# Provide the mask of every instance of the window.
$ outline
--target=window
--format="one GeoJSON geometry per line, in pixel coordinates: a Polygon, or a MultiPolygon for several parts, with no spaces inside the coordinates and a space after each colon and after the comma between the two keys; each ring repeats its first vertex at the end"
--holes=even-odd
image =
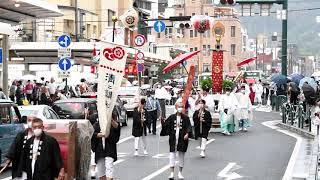
{"type": "Polygon", "coordinates": [[[197,37],[198,33],[197,31],[194,31],[194,37],[197,37]]]}
{"type": "Polygon", "coordinates": [[[0,124],[9,124],[11,123],[10,118],[10,110],[8,106],[7,107],[5,106],[3,107],[1,107],[0,110],[0,124]]]}
{"type": "Polygon", "coordinates": [[[190,38],[193,38],[194,32],[193,34],[193,30],[190,30],[190,38]]]}
{"type": "Polygon", "coordinates": [[[236,45],[235,44],[231,44],[231,55],[236,55],[236,45]]]}
{"type": "Polygon", "coordinates": [[[198,51],[198,47],[194,47],[194,51],[198,51]]]}
{"type": "Polygon", "coordinates": [[[231,26],[231,37],[235,37],[235,26],[231,26]]]}
{"type": "Polygon", "coordinates": [[[195,13],[192,13],[192,16],[195,16],[195,13]]]}
{"type": "Polygon", "coordinates": [[[151,10],[151,3],[149,2],[145,2],[145,9],[150,10],[151,10]]]}
{"type": "Polygon", "coordinates": [[[147,28],[147,34],[150,35],[152,34],[151,28],[147,28]]]}
{"type": "Polygon", "coordinates": [[[193,52],[193,48],[190,48],[190,52],[193,52]]]}
{"type": "Polygon", "coordinates": [[[59,119],[58,115],[53,111],[50,109],[49,108],[49,112],[51,115],[52,119],[59,119]]]}
{"type": "Polygon", "coordinates": [[[179,16],[182,16],[182,13],[179,13],[179,16]]]}
{"type": "Polygon", "coordinates": [[[19,113],[15,112],[19,109],[12,107],[11,108],[11,113],[12,119],[14,122],[15,123],[19,123],[19,118],[17,114],[19,113]]]}
{"type": "Polygon", "coordinates": [[[208,46],[204,45],[203,44],[202,51],[203,56],[206,56],[207,48],[207,47],[208,46]]]}
{"type": "Polygon", "coordinates": [[[208,16],[208,13],[205,13],[206,16],[208,16]]]}
{"type": "Polygon", "coordinates": [[[113,26],[112,17],[113,16],[115,15],[115,11],[113,11],[109,9],[108,10],[108,26],[113,26]]]}
{"type": "Polygon", "coordinates": [[[207,45],[207,56],[210,56],[211,52],[211,46],[209,45],[207,45]]]}
{"type": "Polygon", "coordinates": [[[166,28],[165,31],[165,37],[168,38],[172,38],[172,28],[166,28]]]}
{"type": "Polygon", "coordinates": [[[211,69],[209,64],[203,64],[203,72],[211,72],[211,70],[209,69],[211,69]]]}

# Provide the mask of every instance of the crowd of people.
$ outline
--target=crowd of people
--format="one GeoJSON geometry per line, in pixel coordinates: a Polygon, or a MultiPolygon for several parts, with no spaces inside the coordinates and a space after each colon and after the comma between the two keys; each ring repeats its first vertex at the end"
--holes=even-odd
{"type": "MultiPolygon", "coordinates": [[[[81,79],[81,82],[75,86],[68,85],[64,79],[61,83],[56,83],[55,79],[51,77],[50,81],[46,81],[43,76],[40,81],[34,80],[33,81],[29,80],[26,81],[18,80],[13,81],[9,89],[9,97],[11,101],[15,102],[19,105],[36,105],[40,104],[47,105],[51,106],[54,101],[61,100],[74,97],[78,97],[87,92],[95,90],[96,86],[95,84],[89,85],[85,79],[81,79]]],[[[2,89],[0,89],[0,99],[6,99],[5,95],[3,94],[2,89]]]]}

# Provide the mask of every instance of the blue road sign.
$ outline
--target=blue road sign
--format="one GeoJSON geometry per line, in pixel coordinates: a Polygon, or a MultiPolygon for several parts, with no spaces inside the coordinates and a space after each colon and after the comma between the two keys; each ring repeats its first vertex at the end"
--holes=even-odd
{"type": "Polygon", "coordinates": [[[60,69],[64,71],[66,71],[70,69],[71,67],[71,63],[70,59],[66,58],[63,58],[59,60],[58,64],[60,69]]]}
{"type": "Polygon", "coordinates": [[[66,35],[61,35],[60,37],[59,35],[58,41],[59,45],[64,48],[68,47],[71,43],[71,39],[70,36],[66,35]]]}
{"type": "Polygon", "coordinates": [[[155,31],[159,33],[164,31],[166,27],[165,23],[162,21],[157,21],[155,22],[153,27],[155,31]]]}
{"type": "Polygon", "coordinates": [[[138,73],[139,72],[143,72],[144,70],[144,65],[142,64],[137,64],[138,73]]]}
{"type": "Polygon", "coordinates": [[[0,48],[0,64],[2,64],[3,60],[3,50],[4,49],[0,48]]]}

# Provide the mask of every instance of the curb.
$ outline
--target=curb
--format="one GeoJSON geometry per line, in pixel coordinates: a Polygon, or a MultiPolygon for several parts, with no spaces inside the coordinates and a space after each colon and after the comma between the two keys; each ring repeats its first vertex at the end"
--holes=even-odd
{"type": "Polygon", "coordinates": [[[281,122],[280,122],[275,125],[283,129],[288,130],[292,132],[302,136],[313,141],[312,149],[310,150],[311,152],[311,156],[309,168],[309,172],[307,176],[299,177],[292,177],[292,180],[318,180],[318,171],[319,173],[318,160],[319,148],[317,135],[316,135],[313,133],[288,125],[281,122]]]}

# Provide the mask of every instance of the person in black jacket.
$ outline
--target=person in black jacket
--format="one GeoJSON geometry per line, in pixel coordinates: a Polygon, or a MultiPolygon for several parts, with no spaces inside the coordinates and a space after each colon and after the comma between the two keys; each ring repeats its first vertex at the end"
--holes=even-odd
{"type": "Polygon", "coordinates": [[[134,145],[135,152],[134,153],[135,156],[139,156],[138,155],[139,144],[140,136],[143,143],[144,155],[146,155],[148,154],[146,146],[147,127],[146,114],[146,107],[145,109],[146,100],[141,98],[139,107],[136,107],[133,112],[133,119],[132,134],[135,138],[134,145]]]}
{"type": "Polygon", "coordinates": [[[117,116],[116,112],[113,112],[112,115],[111,127],[109,136],[107,138],[101,131],[99,122],[95,123],[94,126],[94,133],[91,140],[92,150],[95,154],[95,162],[97,165],[97,170],[98,176],[100,180],[112,180],[113,178],[113,173],[114,169],[113,164],[117,159],[117,142],[119,141],[120,135],[120,126],[118,122],[117,121],[117,116]]]}
{"type": "Polygon", "coordinates": [[[12,178],[15,179],[27,179],[27,175],[26,172],[23,172],[24,152],[25,145],[28,139],[30,139],[33,135],[32,127],[32,123],[33,117],[29,116],[27,122],[28,128],[25,130],[18,133],[15,138],[11,145],[8,153],[5,157],[7,158],[6,164],[8,164],[12,163],[12,178]]]}
{"type": "Polygon", "coordinates": [[[180,102],[181,103],[176,103],[176,105],[177,113],[175,114],[170,115],[163,123],[162,121],[162,129],[160,135],[163,136],[169,136],[170,156],[170,161],[169,163],[171,171],[169,178],[170,179],[174,180],[174,168],[176,159],[176,155],[177,157],[179,168],[178,179],[185,179],[182,175],[182,170],[184,166],[184,160],[185,152],[187,151],[189,138],[192,138],[192,129],[190,121],[188,116],[182,113],[184,108],[183,109],[184,105],[180,102]]]}
{"type": "Polygon", "coordinates": [[[200,142],[201,146],[200,147],[201,151],[200,155],[203,159],[205,156],[205,152],[208,135],[210,129],[212,124],[212,118],[210,112],[206,110],[206,102],[205,100],[201,100],[199,103],[199,110],[195,111],[194,115],[193,113],[193,118],[195,129],[195,137],[196,141],[200,136],[201,140],[200,142]]]}

